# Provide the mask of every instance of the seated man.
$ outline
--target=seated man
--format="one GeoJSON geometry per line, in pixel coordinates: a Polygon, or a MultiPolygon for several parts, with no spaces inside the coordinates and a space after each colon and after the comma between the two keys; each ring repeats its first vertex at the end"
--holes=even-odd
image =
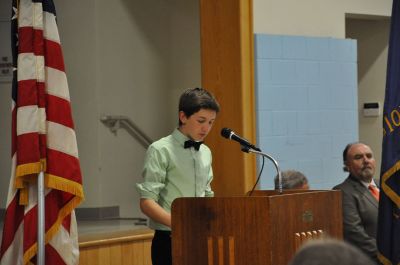
{"type": "Polygon", "coordinates": [[[342,183],[333,188],[342,191],[343,228],[344,239],[363,251],[378,264],[376,239],[377,231],[379,191],[375,183],[373,178],[375,171],[376,163],[371,148],[365,144],[358,142],[347,145],[343,152],[344,171],[350,172],[348,178],[342,183]]]}
{"type": "MultiPolygon", "coordinates": [[[[308,190],[309,188],[308,181],[307,179],[301,172],[293,170],[287,170],[281,172],[282,182],[282,189],[303,189],[308,190]]],[[[279,182],[278,175],[277,175],[274,180],[275,184],[275,189],[279,189],[279,182]]]]}

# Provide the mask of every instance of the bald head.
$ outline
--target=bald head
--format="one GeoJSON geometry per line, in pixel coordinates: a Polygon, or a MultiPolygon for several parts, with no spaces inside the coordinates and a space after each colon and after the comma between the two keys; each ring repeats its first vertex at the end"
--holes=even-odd
{"type": "Polygon", "coordinates": [[[344,165],[344,170],[349,172],[352,176],[358,179],[366,182],[370,182],[375,174],[376,162],[374,158],[373,153],[370,147],[363,143],[358,142],[347,145],[343,153],[344,165]]]}

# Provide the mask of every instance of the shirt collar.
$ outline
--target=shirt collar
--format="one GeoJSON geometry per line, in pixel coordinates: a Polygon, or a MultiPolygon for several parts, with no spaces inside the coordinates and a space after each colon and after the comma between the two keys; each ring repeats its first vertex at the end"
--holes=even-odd
{"type": "Polygon", "coordinates": [[[176,128],[172,133],[173,138],[183,147],[184,146],[184,142],[188,140],[189,140],[189,138],[181,132],[180,132],[178,128],[176,128]]]}
{"type": "Polygon", "coordinates": [[[363,181],[356,177],[354,177],[354,176],[350,174],[349,177],[354,180],[360,183],[367,188],[368,188],[369,185],[375,186],[375,187],[379,189],[379,188],[376,184],[374,180],[374,178],[372,178],[371,182],[368,183],[368,182],[363,181]]]}
{"type": "Polygon", "coordinates": [[[370,183],[364,181],[360,181],[364,186],[368,188],[369,185],[371,185],[377,188],[377,186],[373,178],[372,179],[370,183]]]}

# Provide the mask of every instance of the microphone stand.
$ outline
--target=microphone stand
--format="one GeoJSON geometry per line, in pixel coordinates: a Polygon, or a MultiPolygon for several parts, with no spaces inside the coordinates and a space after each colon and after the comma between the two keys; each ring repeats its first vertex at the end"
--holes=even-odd
{"type": "Polygon", "coordinates": [[[282,180],[281,171],[278,162],[270,155],[266,153],[259,151],[247,146],[243,146],[242,144],[241,149],[242,151],[248,153],[252,153],[260,155],[269,159],[274,165],[278,175],[278,190],[279,194],[281,194],[283,193],[282,186],[282,180]]]}

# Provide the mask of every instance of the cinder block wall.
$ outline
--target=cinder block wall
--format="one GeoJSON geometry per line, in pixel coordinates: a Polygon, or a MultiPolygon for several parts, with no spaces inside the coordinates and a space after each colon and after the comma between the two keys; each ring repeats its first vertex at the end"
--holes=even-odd
{"type": "MultiPolygon", "coordinates": [[[[257,137],[258,143],[262,150],[274,156],[280,164],[282,170],[295,169],[304,173],[308,178],[312,189],[330,189],[345,178],[346,174],[342,170],[342,151],[346,144],[358,140],[357,79],[357,48],[355,40],[314,37],[271,35],[265,34],[255,34],[256,88],[257,137]]],[[[276,173],[272,163],[267,161],[261,180],[261,189],[273,189],[273,179],[276,173]]]]}

